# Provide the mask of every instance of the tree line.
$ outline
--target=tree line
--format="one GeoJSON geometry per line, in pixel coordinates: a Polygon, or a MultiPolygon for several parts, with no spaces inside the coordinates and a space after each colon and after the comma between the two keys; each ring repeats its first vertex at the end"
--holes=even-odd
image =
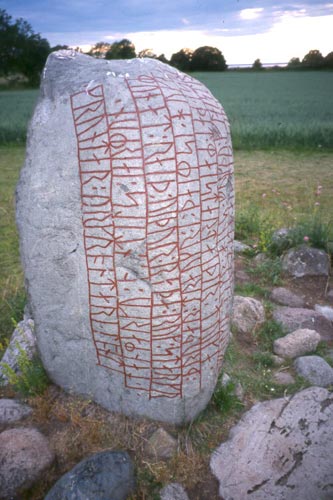
{"type": "MultiPolygon", "coordinates": [[[[39,34],[34,32],[30,24],[22,19],[14,20],[4,9],[0,9],[0,76],[10,79],[15,75],[24,75],[29,85],[34,86],[39,84],[40,76],[48,55],[55,50],[68,49],[68,45],[59,45],[51,47],[48,41],[39,34]]],[[[169,64],[184,72],[201,71],[225,71],[228,67],[225,58],[219,48],[208,46],[203,46],[193,50],[184,48],[173,54],[169,60],[162,54],[158,55],[154,53],[152,49],[145,49],[137,53],[134,45],[129,39],[122,39],[111,44],[103,41],[96,43],[87,54],[96,58],[115,59],[126,59],[146,57],[156,59],[169,64]]],[[[333,69],[333,51],[324,57],[319,50],[312,50],[301,59],[297,58],[292,58],[287,65],[286,69],[297,70],[308,69],[333,69]]],[[[255,59],[251,69],[260,70],[264,69],[260,59],[255,59]]],[[[82,52],[79,48],[75,49],[82,52]]]]}

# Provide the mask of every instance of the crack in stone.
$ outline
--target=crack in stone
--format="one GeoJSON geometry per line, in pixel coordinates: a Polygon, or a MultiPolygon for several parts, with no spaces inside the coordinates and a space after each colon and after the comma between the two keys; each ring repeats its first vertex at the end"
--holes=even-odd
{"type": "Polygon", "coordinates": [[[290,470],[285,474],[278,479],[275,483],[276,487],[277,485],[281,486],[285,486],[290,476],[293,472],[296,469],[300,466],[303,460],[303,457],[306,452],[299,451],[293,454],[294,463],[290,470]]]}
{"type": "Polygon", "coordinates": [[[250,489],[247,491],[248,496],[249,495],[257,491],[269,481],[269,479],[265,479],[267,480],[264,480],[260,483],[256,485],[255,485],[250,489]]]}

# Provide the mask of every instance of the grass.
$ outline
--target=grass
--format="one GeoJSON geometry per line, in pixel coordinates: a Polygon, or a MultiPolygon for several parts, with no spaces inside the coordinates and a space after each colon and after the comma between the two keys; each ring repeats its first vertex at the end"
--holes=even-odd
{"type": "MultiPolygon", "coordinates": [[[[333,72],[320,71],[296,72],[276,72],[243,73],[239,72],[193,73],[194,77],[202,81],[222,103],[230,121],[234,148],[242,150],[252,150],[277,148],[282,149],[312,150],[333,149],[333,94],[331,90],[333,86],[333,72]]],[[[0,91],[0,144],[11,142],[21,142],[25,140],[27,123],[32,113],[38,94],[37,90],[0,91]]]]}
{"type": "Polygon", "coordinates": [[[194,73],[193,75],[207,85],[210,90],[223,105],[230,121],[234,148],[245,150],[251,149],[284,148],[312,149],[333,148],[333,95],[331,90],[333,85],[333,72],[290,72],[272,72],[250,73],[225,72],[212,74],[206,73],[194,73]]]}
{"type": "Polygon", "coordinates": [[[1,295],[0,308],[0,344],[3,344],[12,332],[14,328],[14,324],[18,322],[22,319],[25,302],[26,298],[23,283],[23,275],[21,267],[19,253],[18,236],[15,223],[14,192],[20,169],[24,159],[24,148],[21,146],[2,146],[0,149],[0,291],[1,295]]]}

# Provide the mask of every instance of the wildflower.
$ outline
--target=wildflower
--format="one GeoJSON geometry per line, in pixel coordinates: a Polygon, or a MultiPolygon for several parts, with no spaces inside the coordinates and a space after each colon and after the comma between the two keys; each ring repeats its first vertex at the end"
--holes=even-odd
{"type": "Polygon", "coordinates": [[[315,206],[319,206],[320,204],[320,202],[315,202],[314,204],[315,206]]]}
{"type": "Polygon", "coordinates": [[[262,194],[262,198],[264,198],[268,195],[265,193],[264,193],[262,194]]]}
{"type": "Polygon", "coordinates": [[[303,240],[306,242],[307,242],[311,239],[307,236],[304,236],[303,240]]]}

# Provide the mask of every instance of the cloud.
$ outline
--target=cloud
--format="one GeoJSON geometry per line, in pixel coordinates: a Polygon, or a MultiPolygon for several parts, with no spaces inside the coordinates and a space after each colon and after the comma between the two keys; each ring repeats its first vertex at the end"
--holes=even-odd
{"type": "Polygon", "coordinates": [[[186,18],[182,18],[181,21],[184,25],[189,25],[190,23],[190,21],[186,18]]]}
{"type": "Polygon", "coordinates": [[[264,9],[262,8],[247,8],[249,9],[244,9],[239,12],[239,15],[240,19],[245,20],[251,20],[256,19],[261,16],[262,13],[264,9]]]}

